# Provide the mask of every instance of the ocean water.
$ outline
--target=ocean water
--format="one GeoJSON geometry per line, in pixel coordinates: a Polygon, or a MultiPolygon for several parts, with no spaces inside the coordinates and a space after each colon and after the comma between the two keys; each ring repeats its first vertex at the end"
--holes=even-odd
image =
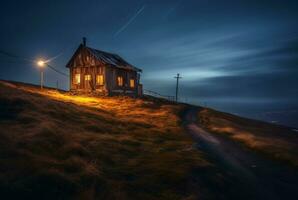
{"type": "Polygon", "coordinates": [[[200,102],[196,101],[188,102],[194,104],[209,107],[221,111],[248,118],[255,119],[271,123],[283,125],[291,127],[298,129],[298,102],[289,102],[277,101],[273,102],[267,101],[240,101],[218,100],[215,99],[211,100],[206,99],[200,102]]]}

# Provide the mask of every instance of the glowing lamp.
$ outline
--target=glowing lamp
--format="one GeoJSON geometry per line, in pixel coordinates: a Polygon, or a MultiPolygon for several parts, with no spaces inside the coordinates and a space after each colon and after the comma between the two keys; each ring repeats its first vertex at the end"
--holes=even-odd
{"type": "Polygon", "coordinates": [[[45,61],[41,60],[39,60],[38,62],[37,60],[37,65],[40,67],[44,67],[45,65],[45,61]]]}

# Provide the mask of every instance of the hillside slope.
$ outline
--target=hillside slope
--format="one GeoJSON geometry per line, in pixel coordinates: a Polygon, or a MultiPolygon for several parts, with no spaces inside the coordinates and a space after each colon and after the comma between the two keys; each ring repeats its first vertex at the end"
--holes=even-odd
{"type": "Polygon", "coordinates": [[[189,187],[192,183],[191,175],[194,169],[207,168],[210,164],[203,158],[202,153],[193,148],[193,141],[182,132],[177,115],[182,106],[148,100],[133,99],[124,97],[104,98],[73,96],[64,92],[60,92],[50,89],[45,89],[41,92],[38,87],[24,84],[0,81],[0,192],[2,197],[29,199],[65,199],[69,198],[88,199],[96,199],[100,198],[111,199],[177,199],[189,197],[195,197],[199,195],[195,188],[189,187]]]}
{"type": "Polygon", "coordinates": [[[239,117],[231,114],[225,113],[210,109],[201,109],[198,114],[198,124],[206,130],[212,133],[221,135],[226,137],[232,140],[242,144],[246,147],[252,150],[262,154],[268,158],[284,162],[293,166],[298,167],[298,134],[296,129],[282,126],[239,117]]]}
{"type": "MultiPolygon", "coordinates": [[[[41,91],[38,86],[14,82],[0,81],[0,196],[12,199],[141,199],[233,199],[235,192],[235,181],[230,173],[207,152],[200,148],[194,140],[185,132],[181,116],[187,105],[171,103],[152,98],[136,99],[124,97],[99,97],[75,96],[63,91],[58,91],[48,88],[41,91]]],[[[297,166],[297,137],[291,129],[261,122],[242,118],[208,109],[195,108],[199,110],[197,124],[211,133],[217,135],[223,135],[227,138],[242,144],[246,148],[260,152],[260,156],[267,155],[270,159],[285,161],[293,166],[297,166]]],[[[239,190],[236,195],[243,195],[239,190]]]]}
{"type": "Polygon", "coordinates": [[[285,127],[275,126],[261,122],[242,118],[225,113],[221,113],[210,109],[202,109],[192,106],[188,106],[183,113],[183,118],[185,130],[198,144],[198,149],[208,154],[208,157],[217,168],[226,180],[224,188],[219,188],[214,192],[218,195],[213,199],[241,199],[245,199],[249,200],[254,199],[261,200],[265,199],[278,200],[285,199],[290,200],[294,200],[298,199],[298,193],[297,189],[298,183],[298,173],[297,166],[293,165],[297,155],[294,154],[297,149],[292,149],[294,145],[290,143],[295,143],[289,139],[297,139],[296,134],[287,135],[285,131],[290,131],[285,127]],[[224,132],[215,132],[211,127],[229,127],[232,131],[237,126],[238,129],[232,133],[224,132]],[[275,152],[279,152],[283,156],[275,157],[275,152]],[[288,144],[289,146],[282,147],[280,143],[288,144]],[[256,146],[250,145],[255,142],[255,143],[261,143],[256,146]],[[275,135],[280,131],[279,138],[275,135]],[[294,161],[292,162],[280,162],[282,161],[294,161]],[[209,123],[203,122],[208,119],[209,123]],[[198,118],[198,112],[200,117],[206,118],[198,118]],[[241,140],[237,139],[240,135],[241,140]],[[268,131],[271,129],[272,134],[268,131]],[[225,123],[218,123],[220,121],[225,123]]]}

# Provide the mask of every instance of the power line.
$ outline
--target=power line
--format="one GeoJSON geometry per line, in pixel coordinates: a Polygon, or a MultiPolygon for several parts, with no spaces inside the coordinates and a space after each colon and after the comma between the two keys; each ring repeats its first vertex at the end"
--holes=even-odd
{"type": "Polygon", "coordinates": [[[31,60],[24,58],[21,57],[6,51],[0,50],[0,54],[4,55],[8,57],[15,58],[28,62],[33,62],[31,60]]]}
{"type": "MultiPolygon", "coordinates": [[[[0,50],[0,54],[13,58],[21,59],[22,60],[28,62],[32,64],[35,64],[35,61],[24,58],[21,57],[16,55],[12,54],[11,53],[6,51],[0,50]]],[[[58,73],[64,76],[69,77],[69,75],[63,72],[62,72],[54,67],[50,65],[47,63],[45,64],[51,69],[57,73],[58,73]]]]}
{"type": "Polygon", "coordinates": [[[60,71],[52,66],[48,64],[47,65],[48,67],[58,73],[64,76],[69,77],[69,75],[65,73],[60,71]]]}
{"type": "Polygon", "coordinates": [[[15,55],[11,54],[8,52],[1,50],[0,49],[0,54],[5,55],[11,57],[17,57],[15,55]]]}
{"type": "Polygon", "coordinates": [[[66,47],[61,50],[63,51],[60,51],[60,53],[46,60],[48,61],[45,62],[50,62],[56,59],[62,55],[66,53],[65,52],[76,47],[78,45],[73,45],[66,47]]]}

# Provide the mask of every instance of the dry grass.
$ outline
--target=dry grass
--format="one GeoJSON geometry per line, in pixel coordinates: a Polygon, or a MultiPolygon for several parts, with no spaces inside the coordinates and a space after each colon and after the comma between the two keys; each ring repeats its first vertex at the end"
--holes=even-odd
{"type": "Polygon", "coordinates": [[[119,119],[123,119],[130,122],[141,123],[145,124],[150,125],[154,124],[158,129],[166,129],[177,128],[176,124],[177,120],[177,113],[182,108],[177,105],[157,101],[153,101],[141,99],[135,99],[127,97],[100,97],[82,96],[72,95],[66,92],[58,92],[53,89],[48,89],[41,91],[38,87],[19,84],[12,85],[11,83],[7,83],[12,87],[17,87],[22,90],[35,94],[39,94],[48,98],[62,102],[70,103],[92,109],[96,111],[102,111],[111,114],[115,117],[119,119]]]}
{"type": "Polygon", "coordinates": [[[156,101],[120,97],[108,98],[74,96],[64,92],[47,89],[41,92],[37,87],[0,81],[0,192],[3,197],[30,199],[34,198],[43,199],[100,199],[180,199],[197,197],[199,192],[195,188],[189,187],[193,171],[198,168],[206,169],[209,165],[200,152],[192,148],[193,143],[191,139],[181,132],[178,115],[183,106],[156,101]]]}
{"type": "Polygon", "coordinates": [[[236,141],[239,141],[246,146],[254,150],[262,153],[272,158],[276,159],[290,163],[295,166],[298,166],[298,135],[293,132],[290,128],[280,126],[254,120],[247,119],[236,116],[230,114],[224,113],[209,109],[203,109],[198,113],[199,117],[199,121],[200,125],[212,132],[220,134],[223,134],[236,141]]]}

